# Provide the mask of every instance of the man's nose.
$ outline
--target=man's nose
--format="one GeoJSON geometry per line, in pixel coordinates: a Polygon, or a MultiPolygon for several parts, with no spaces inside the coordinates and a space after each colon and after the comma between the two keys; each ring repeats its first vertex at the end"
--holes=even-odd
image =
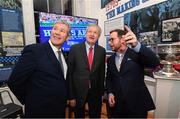
{"type": "Polygon", "coordinates": [[[95,36],[94,35],[93,31],[92,33],[90,33],[91,36],[95,36]]]}
{"type": "Polygon", "coordinates": [[[59,34],[60,34],[60,31],[58,30],[54,33],[59,34]]]}

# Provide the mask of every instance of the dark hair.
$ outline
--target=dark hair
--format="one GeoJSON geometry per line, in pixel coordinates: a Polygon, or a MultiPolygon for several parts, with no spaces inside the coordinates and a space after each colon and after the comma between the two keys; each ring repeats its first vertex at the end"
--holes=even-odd
{"type": "Polygon", "coordinates": [[[110,31],[110,34],[114,32],[117,32],[118,36],[118,37],[122,37],[123,34],[124,36],[127,32],[124,30],[119,29],[115,29],[115,30],[110,31]]]}

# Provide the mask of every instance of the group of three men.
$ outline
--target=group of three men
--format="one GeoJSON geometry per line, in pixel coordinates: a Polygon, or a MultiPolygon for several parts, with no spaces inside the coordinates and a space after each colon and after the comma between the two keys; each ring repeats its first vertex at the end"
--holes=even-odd
{"type": "Polygon", "coordinates": [[[86,40],[82,43],[72,46],[68,55],[68,58],[61,49],[63,44],[69,37],[70,27],[67,23],[61,22],[57,22],[52,28],[50,40],[43,44],[39,44],[29,45],[25,47],[20,58],[13,71],[8,82],[9,87],[21,103],[25,105],[25,117],[65,117],[65,109],[68,99],[70,106],[75,108],[75,118],[85,118],[85,104],[88,103],[89,113],[89,118],[100,118],[101,114],[102,97],[105,91],[104,84],[106,83],[106,90],[108,93],[108,97],[109,105],[112,109],[112,117],[147,117],[147,111],[155,108],[153,101],[144,82],[144,68],[145,66],[153,68],[159,65],[159,60],[153,52],[139,43],[134,33],[125,25],[125,30],[116,29],[110,32],[110,38],[109,43],[112,49],[115,53],[107,60],[107,68],[106,81],[105,80],[105,68],[106,52],[104,48],[96,44],[96,43],[100,36],[101,32],[101,28],[97,25],[91,25],[87,27],[86,34],[86,40]]]}

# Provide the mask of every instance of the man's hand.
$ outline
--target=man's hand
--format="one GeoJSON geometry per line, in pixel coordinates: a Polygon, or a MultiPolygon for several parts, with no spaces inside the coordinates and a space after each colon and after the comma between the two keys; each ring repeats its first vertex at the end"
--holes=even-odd
{"type": "Polygon", "coordinates": [[[76,100],[74,99],[70,100],[69,99],[69,104],[71,107],[75,107],[76,105],[76,100]]]}
{"type": "Polygon", "coordinates": [[[108,99],[108,100],[110,107],[113,107],[115,104],[115,99],[113,94],[109,94],[108,99]]]}
{"type": "Polygon", "coordinates": [[[125,25],[124,27],[124,31],[125,30],[128,32],[124,35],[123,36],[127,44],[130,44],[133,48],[137,46],[138,43],[136,35],[133,33],[129,27],[125,25]]]}

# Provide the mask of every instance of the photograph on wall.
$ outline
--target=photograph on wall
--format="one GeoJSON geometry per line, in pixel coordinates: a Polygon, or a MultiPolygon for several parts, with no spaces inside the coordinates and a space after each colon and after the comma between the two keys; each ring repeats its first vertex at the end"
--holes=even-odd
{"type": "Polygon", "coordinates": [[[155,44],[158,37],[158,31],[152,31],[148,32],[144,32],[139,34],[139,38],[138,39],[141,43],[146,45],[155,44]]]}
{"type": "Polygon", "coordinates": [[[162,37],[162,42],[165,41],[170,41],[175,42],[180,40],[180,16],[179,18],[175,18],[167,20],[162,21],[162,35],[161,39],[162,37]]]}
{"type": "Polygon", "coordinates": [[[24,45],[23,38],[23,33],[21,32],[2,32],[2,39],[3,47],[10,46],[23,46],[24,45]]]}

